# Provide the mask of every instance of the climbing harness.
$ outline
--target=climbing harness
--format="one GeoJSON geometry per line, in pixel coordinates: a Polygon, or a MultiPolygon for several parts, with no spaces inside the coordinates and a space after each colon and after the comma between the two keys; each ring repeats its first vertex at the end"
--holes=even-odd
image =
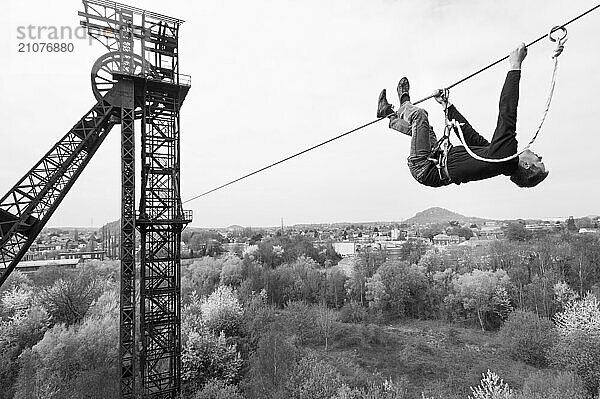
{"type": "MultiPolygon", "coordinates": [[[[558,44],[554,54],[555,64],[550,93],[544,114],[541,123],[532,140],[525,148],[526,150],[535,140],[540,130],[548,111],[554,88],[557,65],[557,57],[562,53],[566,39],[566,26],[578,20],[588,14],[600,8],[600,4],[597,5],[580,14],[561,25],[552,28],[549,33],[544,34],[526,45],[527,48],[547,37],[554,42],[558,40],[558,44]],[[563,32],[563,37],[556,39],[552,37],[553,33],[559,30],[563,32]]],[[[353,133],[387,118],[387,116],[383,116],[318,144],[254,171],[219,186],[203,193],[190,198],[182,203],[186,203],[202,197],[259,173],[327,144],[342,138],[353,133]]],[[[437,145],[444,154],[444,147],[447,155],[449,148],[443,146],[452,146],[449,143],[449,132],[446,128],[455,129],[464,144],[464,138],[459,124],[455,121],[447,121],[442,142],[437,145]]],[[[509,56],[505,56],[472,73],[447,87],[443,90],[447,91],[507,59],[509,56]]],[[[415,105],[432,98],[437,94],[433,94],[412,103],[415,105]]],[[[445,169],[445,158],[440,159],[438,156],[439,170],[445,169]]],[[[477,158],[478,156],[472,152],[468,146],[465,146],[470,155],[477,158]]],[[[484,160],[488,162],[504,162],[505,160],[498,160],[494,159],[484,160]]],[[[521,153],[517,153],[512,158],[517,157],[521,153]]]]}
{"type": "Polygon", "coordinates": [[[445,123],[444,132],[441,138],[439,139],[427,159],[433,162],[438,170],[438,173],[442,181],[450,182],[451,180],[447,168],[447,162],[448,154],[452,146],[450,138],[453,125],[448,118],[448,106],[449,90],[445,89],[441,90],[440,96],[444,102],[444,119],[445,123]]]}
{"type": "Polygon", "coordinates": [[[558,67],[558,58],[564,49],[564,45],[567,40],[567,29],[563,26],[554,26],[547,35],[549,37],[550,41],[558,43],[552,57],[554,60],[554,65],[549,93],[541,119],[536,131],[529,143],[521,150],[510,156],[498,159],[482,157],[473,152],[467,144],[465,140],[461,126],[455,120],[447,122],[446,128],[448,128],[448,123],[452,126],[451,128],[456,130],[462,144],[469,155],[475,159],[486,162],[495,163],[499,163],[512,160],[518,157],[524,152],[530,149],[531,145],[535,142],[542,128],[549,110],[555,87],[558,67]],[[559,31],[563,32],[561,36],[557,38],[553,38],[553,34],[559,31]]]}

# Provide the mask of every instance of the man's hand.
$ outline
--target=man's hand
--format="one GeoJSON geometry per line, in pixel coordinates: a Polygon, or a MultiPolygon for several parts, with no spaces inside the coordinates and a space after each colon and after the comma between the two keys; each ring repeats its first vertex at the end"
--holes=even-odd
{"type": "Polygon", "coordinates": [[[440,104],[445,107],[447,107],[451,105],[447,98],[444,94],[444,90],[442,89],[436,89],[432,94],[433,98],[440,104]]]}
{"type": "Polygon", "coordinates": [[[509,61],[511,71],[512,70],[521,70],[521,65],[523,61],[527,55],[527,48],[523,42],[519,46],[510,53],[508,61],[509,61]]]}

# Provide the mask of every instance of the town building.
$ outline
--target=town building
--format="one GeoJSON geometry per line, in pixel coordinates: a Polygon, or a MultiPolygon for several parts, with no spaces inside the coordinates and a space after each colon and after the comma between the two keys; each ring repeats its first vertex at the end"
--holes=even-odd
{"type": "MultiPolygon", "coordinates": [[[[457,235],[449,235],[441,233],[433,237],[433,241],[434,245],[439,246],[446,246],[455,244],[459,244],[461,242],[461,238],[457,235]]],[[[463,240],[464,242],[464,237],[463,240]]]]}
{"type": "Polygon", "coordinates": [[[332,244],[335,251],[342,257],[353,256],[356,254],[356,244],[353,242],[335,242],[332,244]]]}
{"type": "MultiPolygon", "coordinates": [[[[19,262],[16,266],[16,270],[26,273],[30,272],[34,272],[38,270],[43,267],[54,266],[68,268],[74,268],[83,260],[79,259],[56,259],[54,260],[47,260],[27,261],[23,261],[19,262]]],[[[3,268],[0,268],[0,272],[4,270],[3,268]]]]}

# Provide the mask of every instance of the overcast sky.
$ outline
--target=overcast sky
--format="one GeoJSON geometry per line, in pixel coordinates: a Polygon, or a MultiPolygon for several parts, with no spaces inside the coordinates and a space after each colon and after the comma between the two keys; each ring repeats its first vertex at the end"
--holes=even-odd
{"type": "MultiPolygon", "coordinates": [[[[397,104],[395,88],[400,76],[410,78],[413,99],[421,98],[437,88],[448,85],[505,54],[520,42],[527,42],[595,5],[596,0],[566,1],[384,0],[256,0],[148,1],[132,0],[129,4],[186,20],[180,32],[181,72],[192,75],[192,88],[182,109],[182,196],[184,200],[253,170],[375,119],[378,91],[387,87],[389,99],[397,104]]],[[[550,113],[534,150],[542,155],[551,175],[535,189],[519,189],[505,177],[436,189],[418,185],[406,168],[410,139],[389,129],[385,121],[186,205],[195,212],[192,226],[268,225],[321,222],[402,220],[430,206],[440,206],[472,217],[517,218],[599,214],[600,187],[598,173],[600,89],[600,10],[569,26],[569,40],[561,57],[557,88],[550,113]]],[[[18,26],[78,26],[79,1],[8,0],[8,13],[0,29],[1,71],[1,98],[0,191],[4,193],[95,104],[89,81],[90,66],[106,51],[102,45],[74,38],[74,53],[17,53],[19,41],[18,26]]],[[[120,217],[120,128],[114,129],[50,221],[48,226],[97,226],[120,217]]],[[[517,133],[522,146],[529,141],[541,117],[551,76],[553,44],[545,40],[532,47],[523,66],[517,133]]],[[[504,63],[453,89],[450,99],[484,136],[491,137],[497,115],[497,100],[508,66],[504,63]]],[[[434,101],[424,103],[437,134],[442,131],[442,110],[434,101]]]]}

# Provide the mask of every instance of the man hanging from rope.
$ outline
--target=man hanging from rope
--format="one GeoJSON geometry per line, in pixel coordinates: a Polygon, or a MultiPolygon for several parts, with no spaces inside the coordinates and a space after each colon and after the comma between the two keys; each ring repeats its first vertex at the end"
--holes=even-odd
{"type": "MultiPolygon", "coordinates": [[[[389,127],[411,136],[411,146],[408,165],[412,175],[420,183],[427,186],[437,187],[485,179],[500,175],[510,176],[511,180],[520,187],[534,187],[546,178],[548,174],[539,156],[528,149],[518,156],[505,162],[492,163],[475,159],[469,155],[463,146],[453,146],[444,154],[433,154],[438,141],[432,128],[429,124],[427,112],[413,105],[410,101],[408,79],[404,77],[400,80],[397,90],[401,104],[397,112],[393,112],[393,106],[387,102],[385,88],[380,95],[377,114],[380,118],[386,116],[390,119],[389,127]]],[[[512,51],[508,59],[510,66],[500,97],[498,121],[491,143],[476,132],[454,105],[450,104],[442,90],[435,91],[434,97],[447,111],[447,120],[455,120],[461,125],[465,141],[475,154],[487,158],[501,159],[517,154],[516,123],[521,65],[527,54],[526,44],[522,44],[512,51]]]]}

